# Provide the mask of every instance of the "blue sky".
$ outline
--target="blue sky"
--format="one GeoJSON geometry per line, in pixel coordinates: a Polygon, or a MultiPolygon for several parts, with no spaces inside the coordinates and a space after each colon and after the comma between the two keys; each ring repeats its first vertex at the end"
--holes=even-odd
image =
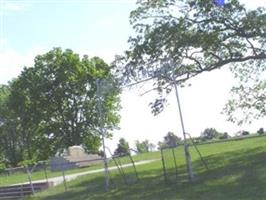
{"type": "MultiPolygon", "coordinates": [[[[129,12],[135,8],[135,0],[37,0],[33,1],[23,0],[0,0],[0,85],[5,83],[18,75],[24,66],[32,66],[34,57],[38,54],[44,53],[55,47],[69,48],[80,54],[86,54],[90,56],[99,56],[103,58],[108,62],[111,62],[115,54],[122,53],[128,47],[127,40],[133,33],[129,23],[129,12]]],[[[180,93],[186,131],[194,135],[199,135],[201,131],[208,127],[213,127],[223,132],[227,131],[232,134],[240,130],[245,129],[251,131],[255,131],[264,125],[265,119],[256,121],[251,125],[246,125],[239,127],[234,124],[226,122],[226,116],[221,114],[223,106],[230,97],[229,90],[236,82],[227,68],[204,74],[190,81],[192,83],[192,87],[180,89],[180,93]]],[[[148,106],[149,102],[153,100],[155,94],[140,96],[144,89],[136,89],[129,91],[123,91],[122,98],[121,122],[120,124],[121,130],[114,132],[114,139],[108,141],[108,145],[113,149],[120,137],[124,137],[130,141],[130,145],[133,146],[135,140],[141,140],[148,139],[156,144],[168,131],[172,131],[176,134],[181,137],[181,128],[177,111],[176,99],[172,93],[169,98],[169,105],[163,113],[157,117],[153,117],[148,106]]],[[[250,8],[266,5],[266,0],[241,0],[250,8]]]]}
{"type": "Polygon", "coordinates": [[[12,1],[2,0],[3,11],[5,12],[2,20],[3,24],[2,37],[6,39],[7,47],[14,49],[21,53],[27,52],[31,48],[41,47],[45,49],[50,49],[55,46],[59,46],[63,48],[69,48],[80,51],[94,51],[119,49],[125,46],[130,31],[128,16],[134,5],[133,1],[99,0],[55,1],[12,1]]]}

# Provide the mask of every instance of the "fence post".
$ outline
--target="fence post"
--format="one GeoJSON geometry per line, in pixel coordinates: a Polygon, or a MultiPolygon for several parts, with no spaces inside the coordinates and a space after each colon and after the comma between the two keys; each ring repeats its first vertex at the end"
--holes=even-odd
{"type": "Polygon", "coordinates": [[[48,178],[46,164],[46,162],[44,162],[44,171],[47,184],[48,185],[49,185],[48,182],[49,184],[48,178]]]}
{"type": "Polygon", "coordinates": [[[61,170],[62,168],[62,173],[64,185],[65,191],[67,191],[67,187],[65,175],[64,166],[62,165],[64,165],[62,162],[61,166],[62,166],[61,170]]]}
{"type": "Polygon", "coordinates": [[[33,196],[35,194],[34,187],[32,183],[32,180],[30,170],[28,168],[27,166],[27,170],[26,168],[29,182],[32,192],[33,196]]]}
{"type": "Polygon", "coordinates": [[[138,172],[137,171],[135,163],[131,155],[129,153],[129,157],[133,165],[136,176],[138,182],[139,179],[138,172]]]}
{"type": "Polygon", "coordinates": [[[23,186],[24,185],[20,184],[20,193],[21,191],[20,196],[23,197],[24,195],[23,186]]]}
{"type": "Polygon", "coordinates": [[[163,153],[163,149],[161,147],[161,159],[162,157],[161,161],[162,159],[163,171],[165,181],[167,181],[167,178],[165,165],[163,153]]]}
{"type": "Polygon", "coordinates": [[[174,160],[175,168],[176,177],[176,181],[178,181],[178,175],[177,164],[176,160],[175,151],[174,153],[175,148],[172,148],[172,152],[174,160]]]}
{"type": "Polygon", "coordinates": [[[191,182],[193,182],[195,179],[192,169],[192,164],[191,157],[189,152],[189,148],[188,144],[184,144],[185,154],[187,164],[187,168],[189,180],[191,182]]]}

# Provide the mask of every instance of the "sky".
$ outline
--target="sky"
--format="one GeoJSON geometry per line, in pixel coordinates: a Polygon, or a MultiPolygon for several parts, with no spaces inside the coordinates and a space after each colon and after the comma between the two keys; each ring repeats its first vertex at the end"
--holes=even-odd
{"type": "MultiPolygon", "coordinates": [[[[102,58],[107,62],[111,62],[116,54],[121,54],[128,46],[127,40],[130,35],[134,34],[132,28],[129,23],[129,14],[136,6],[134,0],[20,0],[0,0],[0,84],[5,84],[13,78],[17,77],[25,66],[32,66],[34,58],[37,54],[42,54],[50,50],[54,47],[69,48],[82,55],[97,56],[102,58]]],[[[247,130],[255,133],[259,128],[265,126],[265,119],[255,121],[250,125],[239,126],[226,121],[226,117],[221,112],[227,100],[230,99],[230,89],[236,82],[227,67],[222,69],[203,74],[189,81],[191,83],[191,87],[179,88],[179,92],[184,119],[185,131],[194,136],[198,136],[205,128],[212,127],[222,132],[227,132],[233,134],[240,130],[247,130]]],[[[169,96],[168,101],[168,105],[162,114],[157,116],[153,116],[148,105],[156,95],[155,93],[150,93],[146,95],[140,95],[146,91],[142,88],[135,88],[135,89],[123,91],[121,97],[122,103],[120,130],[115,131],[113,139],[107,141],[107,145],[113,150],[121,136],[129,141],[131,147],[133,147],[136,140],[143,140],[147,139],[155,144],[165,136],[168,131],[172,131],[181,138],[182,134],[176,99],[174,93],[169,96]]],[[[266,6],[266,0],[241,0],[248,8],[252,9],[258,6],[266,6]]]]}

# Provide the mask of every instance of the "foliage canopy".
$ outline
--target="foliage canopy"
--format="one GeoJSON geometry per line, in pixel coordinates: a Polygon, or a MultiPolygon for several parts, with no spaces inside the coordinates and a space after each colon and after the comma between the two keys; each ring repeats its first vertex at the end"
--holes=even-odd
{"type": "MultiPolygon", "coordinates": [[[[71,50],[64,51],[59,48],[55,48],[45,54],[36,56],[33,67],[25,68],[19,77],[10,84],[10,89],[7,103],[8,109],[12,111],[13,115],[11,119],[4,122],[4,125],[14,121],[18,123],[13,126],[18,131],[23,160],[41,160],[46,159],[58,151],[73,145],[83,145],[87,151],[97,152],[100,145],[100,136],[99,129],[101,125],[107,132],[107,136],[111,136],[111,132],[117,125],[120,118],[118,112],[120,108],[120,101],[119,97],[120,89],[116,79],[112,74],[111,68],[101,59],[97,57],[91,58],[84,56],[82,58],[71,50]],[[97,89],[96,80],[104,80],[108,80],[109,88],[97,96],[97,89]],[[100,100],[103,115],[99,118],[99,110],[97,110],[97,104],[100,100]],[[100,118],[104,119],[101,122],[100,118]]],[[[3,117],[8,117],[9,113],[3,113],[3,117]]],[[[6,131],[1,131],[2,136],[6,131]]],[[[4,94],[2,91],[0,95],[4,94]]]]}
{"type": "Polygon", "coordinates": [[[181,83],[204,72],[214,70],[230,64],[236,69],[241,69],[246,66],[263,70],[266,68],[265,62],[266,56],[266,14],[265,9],[261,8],[254,10],[248,10],[236,0],[231,0],[221,7],[216,6],[212,0],[189,0],[185,1],[181,0],[139,0],[137,9],[131,12],[130,21],[136,33],[137,34],[129,39],[130,47],[123,57],[118,57],[116,64],[122,66],[121,70],[126,78],[125,82],[133,82],[154,79],[154,89],[157,89],[161,97],[156,100],[153,107],[155,114],[162,111],[164,102],[164,93],[169,93],[172,89],[173,83],[181,83]]]}

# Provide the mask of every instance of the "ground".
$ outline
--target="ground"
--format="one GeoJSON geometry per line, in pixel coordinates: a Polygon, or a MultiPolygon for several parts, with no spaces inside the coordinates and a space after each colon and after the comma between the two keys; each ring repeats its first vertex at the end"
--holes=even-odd
{"type": "MultiPolygon", "coordinates": [[[[163,177],[162,164],[160,160],[144,165],[137,166],[137,170],[139,174],[139,181],[130,185],[126,185],[120,177],[118,173],[111,172],[112,181],[117,184],[106,192],[103,187],[104,179],[103,173],[91,174],[70,182],[67,185],[67,191],[60,185],[38,194],[34,197],[28,198],[31,200],[63,200],[98,200],[102,199],[109,200],[113,199],[120,200],[152,199],[153,200],[175,200],[179,199],[188,200],[260,200],[266,200],[266,137],[252,137],[247,139],[200,145],[198,146],[205,160],[208,164],[210,170],[206,170],[195,151],[191,146],[190,150],[193,162],[193,169],[197,180],[193,184],[187,181],[182,148],[177,148],[176,152],[178,160],[178,182],[174,181],[175,174],[172,165],[170,153],[166,156],[166,164],[173,181],[165,182],[163,177]]],[[[134,157],[135,160],[141,160],[156,159],[160,158],[160,152],[155,152],[144,154],[134,157]]]]}

